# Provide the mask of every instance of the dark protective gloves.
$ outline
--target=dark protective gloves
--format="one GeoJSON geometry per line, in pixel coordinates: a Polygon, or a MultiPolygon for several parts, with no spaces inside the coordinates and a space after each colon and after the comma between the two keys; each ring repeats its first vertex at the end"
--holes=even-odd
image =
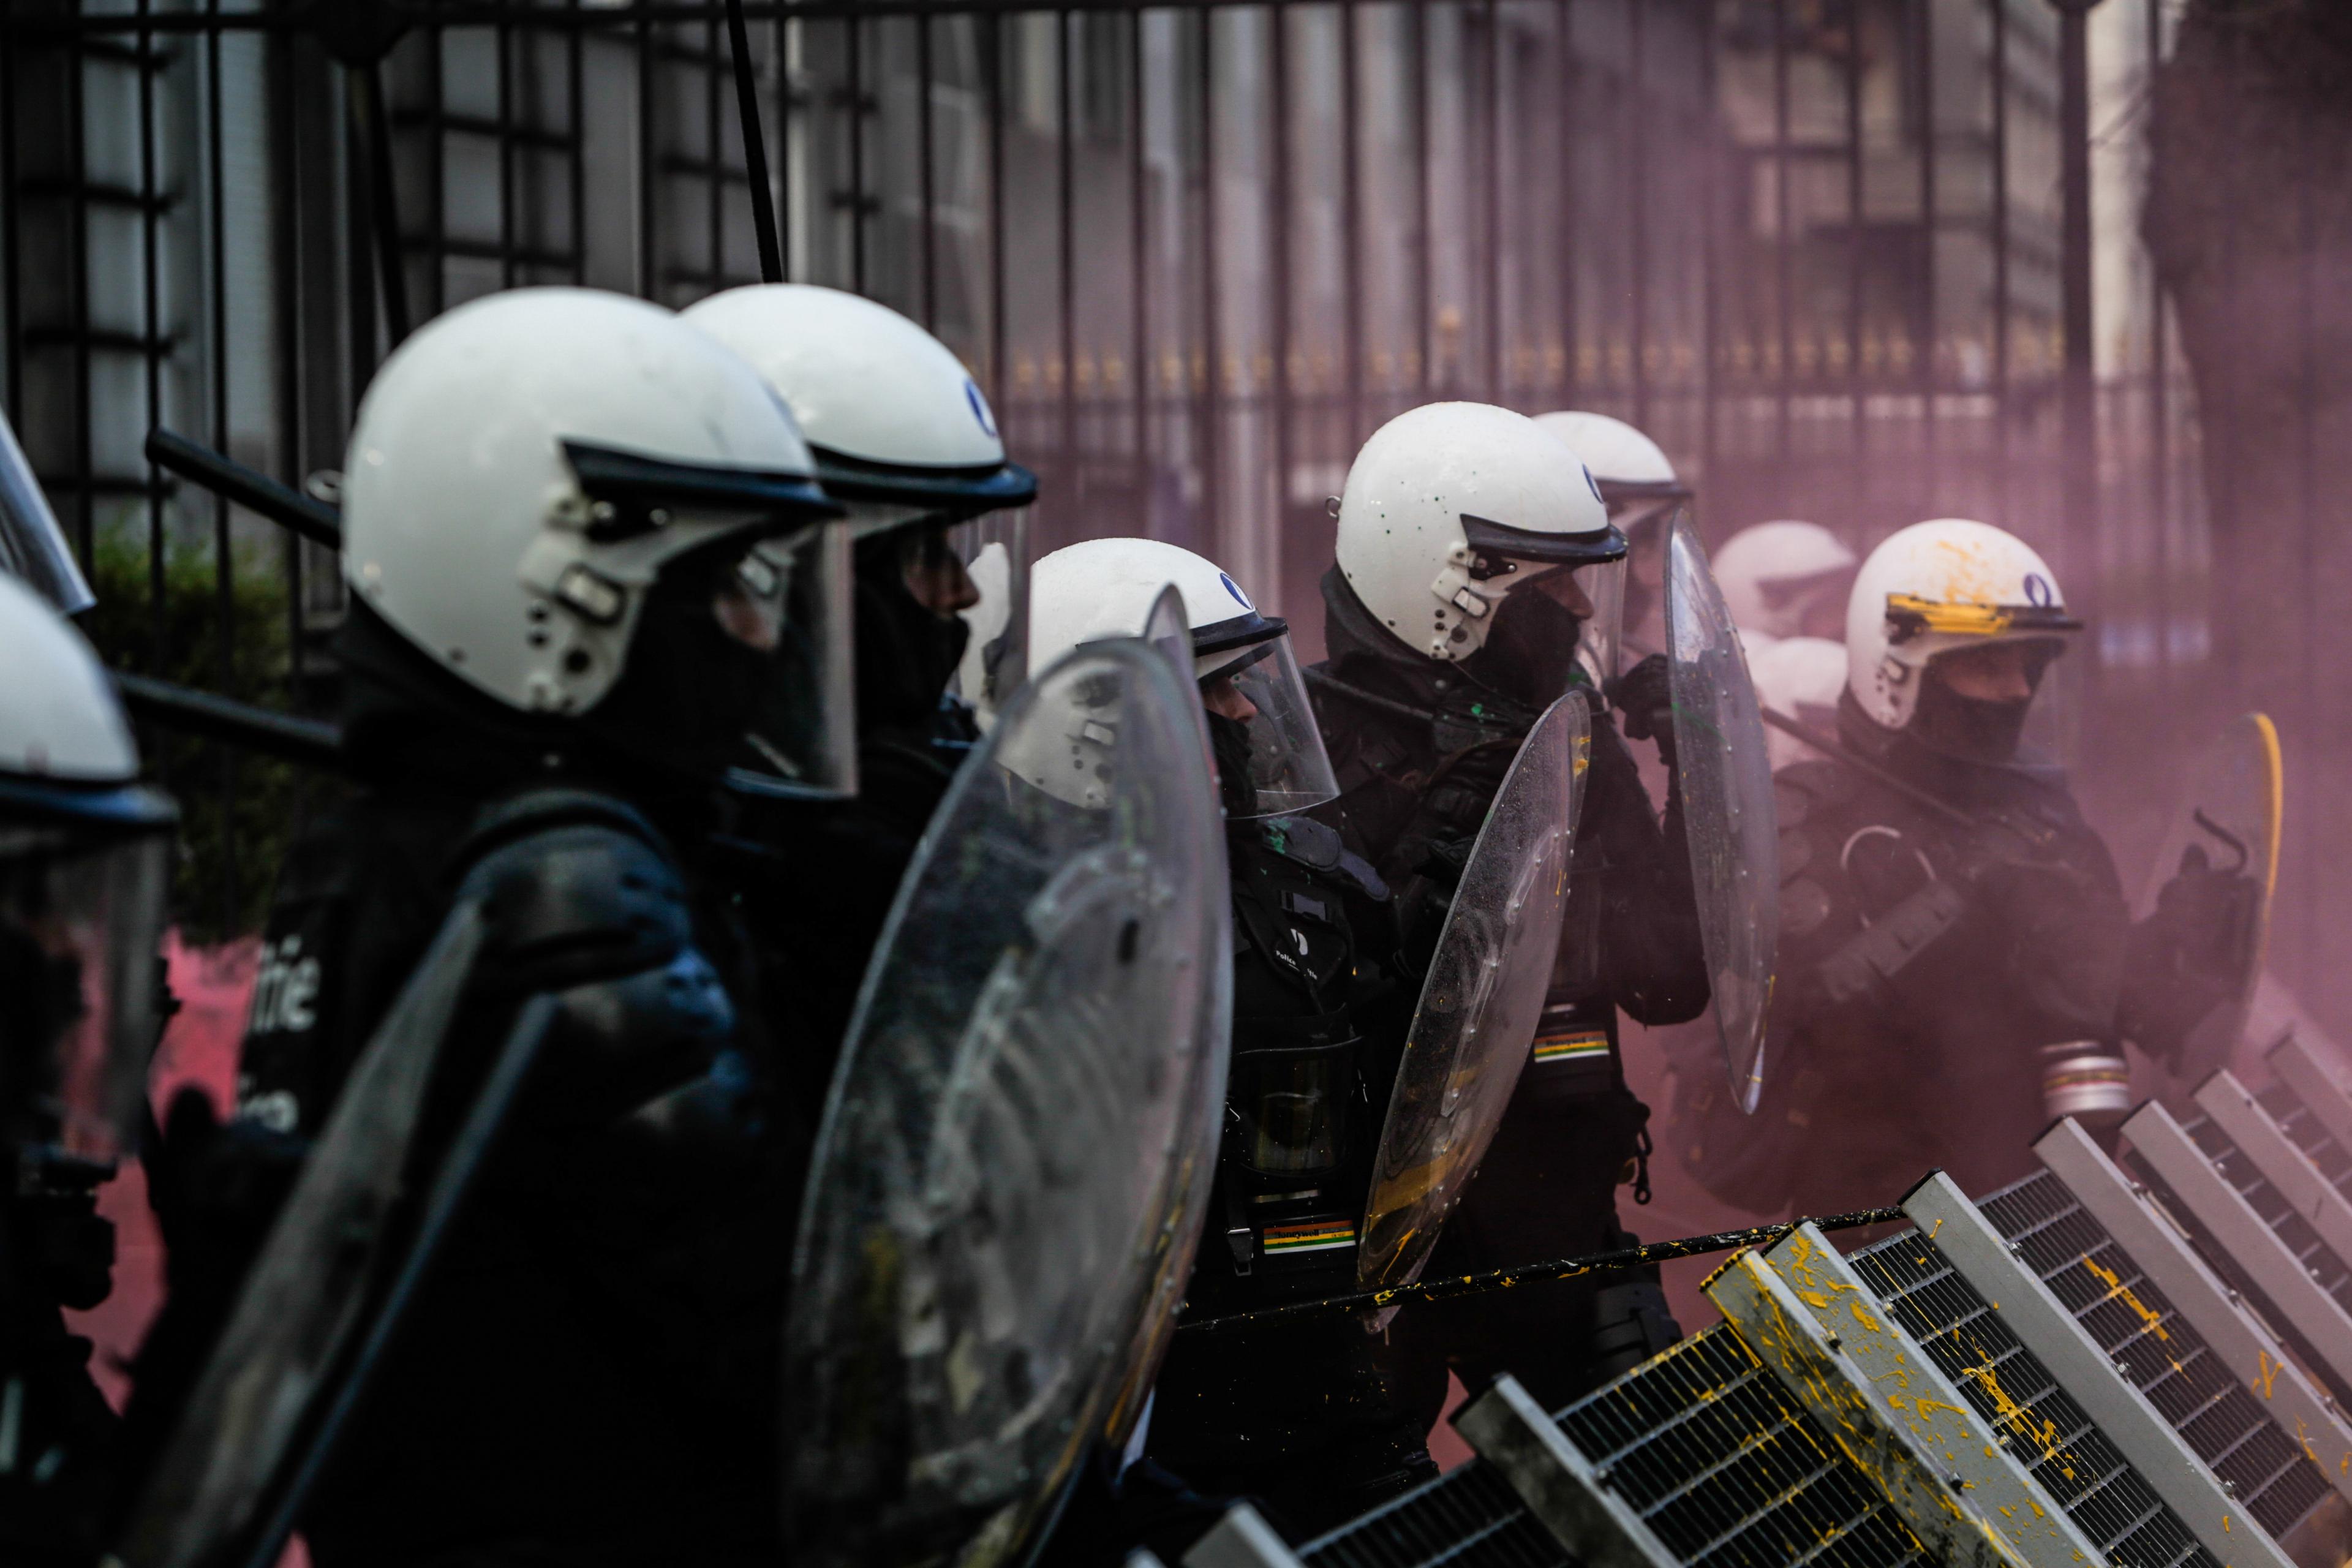
{"type": "Polygon", "coordinates": [[[2235,868],[2216,868],[2193,848],[2176,876],[2160,889],[2156,910],[2131,929],[2116,1019],[2117,1031],[2179,1073],[2194,1074],[2222,1064],[2181,1060],[2182,1053],[2207,1020],[2242,1002],[2263,908],[2263,884],[2235,868]]]}
{"type": "Polygon", "coordinates": [[[1628,739],[1654,741],[1665,765],[1673,769],[1676,763],[1675,736],[1672,715],[1673,702],[1669,665],[1664,654],[1651,654],[1604,686],[1605,694],[1621,713],[1622,731],[1628,739]]]}

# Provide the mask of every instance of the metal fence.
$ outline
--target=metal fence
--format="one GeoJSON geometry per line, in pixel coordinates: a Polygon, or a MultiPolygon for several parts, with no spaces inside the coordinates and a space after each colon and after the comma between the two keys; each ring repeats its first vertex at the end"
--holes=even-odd
{"type": "MultiPolygon", "coordinates": [[[[991,391],[1015,453],[1045,478],[1030,535],[1038,551],[1098,533],[1150,533],[1215,554],[1316,644],[1334,495],[1355,447],[1389,415],[1436,396],[1608,411],[1650,429],[1696,480],[1710,536],[1772,516],[1812,516],[1861,543],[1927,515],[1984,515],[2042,544],[2102,629],[2090,679],[2122,697],[2206,658],[2205,543],[2193,410],[2153,296],[2112,302],[2137,344],[2092,386],[2089,229],[2066,234],[2066,163],[2091,155],[2088,104],[2067,100],[2067,22],[2044,0],[1089,0],[1034,9],[985,0],[751,0],[750,47],[788,276],[866,291],[924,321],[964,355],[991,391]]],[[[328,486],[368,374],[417,321],[493,289],[580,282],[680,304],[759,274],[724,11],[713,3],[427,4],[7,0],[0,13],[0,252],[6,406],[110,603],[96,627],[111,658],[301,709],[325,700],[324,633],[341,611],[332,560],[150,467],[141,443],[160,424],[297,485],[328,486]]],[[[225,804],[205,894],[234,926],[268,879],[279,797],[239,808],[246,763],[173,751],[174,784],[225,804]]],[[[2160,0],[2112,0],[2145,16],[2150,61],[2164,40],[2160,0]]]]}

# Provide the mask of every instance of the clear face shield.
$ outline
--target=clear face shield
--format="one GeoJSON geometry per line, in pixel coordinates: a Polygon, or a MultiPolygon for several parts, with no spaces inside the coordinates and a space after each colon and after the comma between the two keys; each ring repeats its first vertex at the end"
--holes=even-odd
{"type": "Polygon", "coordinates": [[[842,799],[856,791],[850,521],[808,476],[688,464],[566,439],[563,450],[589,508],[585,533],[593,552],[563,570],[553,592],[574,614],[609,626],[633,613],[627,589],[639,589],[621,675],[587,717],[610,741],[681,771],[708,774],[746,793],[803,798],[842,799]]]}
{"type": "Polygon", "coordinates": [[[761,699],[748,715],[729,782],[752,793],[831,798],[853,796],[856,790],[856,714],[850,616],[854,595],[848,528],[832,521],[793,534],[759,541],[735,561],[712,602],[723,629],[759,657],[764,668],[761,699]]]}
{"type": "Polygon", "coordinates": [[[1547,706],[1580,683],[1598,689],[1619,659],[1626,564],[1622,557],[1594,563],[1571,565],[1517,558],[1501,563],[1516,579],[1498,607],[1473,670],[1483,681],[1533,706],[1547,706]]]}
{"type": "Polygon", "coordinates": [[[0,570],[23,581],[64,615],[77,615],[96,602],[42,489],[16,441],[5,416],[0,414],[0,570]]]}
{"type": "Polygon", "coordinates": [[[1194,629],[1194,662],[1228,817],[1241,819],[1295,814],[1335,798],[1339,791],[1286,633],[1241,647],[1202,652],[1202,640],[1214,641],[1212,627],[1194,629]]]}
{"type": "Polygon", "coordinates": [[[1620,616],[1621,630],[1609,670],[1612,677],[1667,646],[1664,616],[1667,547],[1676,521],[1688,514],[1688,496],[1681,491],[1652,492],[1601,483],[1612,522],[1626,536],[1627,552],[1620,616]]]}
{"type": "Polygon", "coordinates": [[[1028,512],[992,513],[950,528],[948,542],[963,563],[979,602],[960,613],[971,633],[957,672],[956,690],[965,700],[990,713],[1001,706],[1026,677],[1030,558],[1028,512]]]}
{"type": "Polygon", "coordinates": [[[0,1066],[9,1136],[48,1155],[36,1165],[71,1163],[105,1166],[135,1138],[146,1063],[154,1045],[157,958],[170,872],[171,834],[158,830],[97,840],[66,826],[36,823],[0,826],[0,1066]]]}
{"type": "Polygon", "coordinates": [[[1963,761],[2034,768],[2061,768],[2070,753],[2068,729],[2074,706],[2066,699],[2069,678],[2066,637],[2053,636],[2006,637],[1939,651],[1927,661],[1908,731],[1927,748],[1963,761]]]}

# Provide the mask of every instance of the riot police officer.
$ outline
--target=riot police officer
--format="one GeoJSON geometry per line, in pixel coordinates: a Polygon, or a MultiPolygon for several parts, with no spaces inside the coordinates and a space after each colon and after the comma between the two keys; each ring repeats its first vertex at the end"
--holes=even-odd
{"type": "MultiPolygon", "coordinates": [[[[1409,942],[1425,941],[1519,742],[1543,707],[1574,685],[1591,688],[1612,668],[1625,539],[1611,521],[1597,483],[1577,454],[1525,416],[1486,405],[1435,404],[1407,412],[1378,431],[1357,456],[1339,506],[1337,563],[1323,581],[1328,660],[1314,673],[1323,726],[1342,792],[1331,813],[1345,837],[1398,889],[1409,942]]],[[[1643,1181],[1648,1110],[1624,1088],[1615,1013],[1656,1025],[1693,1018],[1708,1000],[1676,782],[1659,821],[1616,724],[1596,719],[1559,963],[1517,1091],[1475,1180],[1441,1242],[1433,1271],[1464,1272],[1605,1249],[1621,1243],[1614,1189],[1643,1181]]],[[[1678,1336],[1653,1273],[1532,1292],[1507,1292],[1405,1314],[1398,1329],[1437,1341],[1468,1385],[1507,1369],[1554,1406],[1678,1336]]],[[[1611,686],[1626,735],[1654,741],[1670,770],[1674,760],[1664,660],[1650,658],[1611,686]]]]}
{"type": "Polygon", "coordinates": [[[113,1227],[97,1212],[96,1194],[144,1117],[141,1090],[155,1030],[156,967],[176,811],[167,796],[139,783],[136,750],[110,686],[89,645],[16,576],[0,577],[0,1148],[8,1174],[0,1194],[0,1390],[7,1427],[7,1462],[0,1467],[0,1555],[12,1563],[81,1563],[95,1560],[110,1500],[118,1424],[87,1368],[90,1342],[68,1331],[61,1311],[96,1308],[112,1289],[113,1227]]]}
{"type": "MultiPolygon", "coordinates": [[[[349,805],[316,822],[289,857],[265,940],[282,975],[255,1002],[239,1078],[238,1121],[209,1140],[310,1154],[353,1066],[405,1037],[378,1023],[436,987],[456,991],[413,1142],[401,1157],[411,1192],[430,1188],[529,998],[553,997],[553,1022],[301,1521],[320,1564],[586,1556],[611,1562],[740,1561],[772,1556],[778,1471],[774,1353],[810,1110],[779,1089],[751,965],[704,868],[733,780],[762,789],[836,787],[847,769],[845,606],[824,538],[840,509],[824,498],[792,417],[749,366],[662,309],[612,294],[550,288],[494,294],[416,331],[380,370],[357,416],[344,479],[345,749],[362,788],[349,805]]],[[[171,1484],[210,1439],[200,1401],[180,1420],[131,1540],[169,1539],[171,1484]]],[[[172,1139],[193,1182],[236,1163],[206,1147],[203,1118],[175,1107],[172,1139]]],[[[323,1258],[315,1272],[377,1288],[382,1266],[352,1275],[323,1258]]]]}
{"type": "MultiPolygon", "coordinates": [[[[1714,552],[1712,565],[1727,605],[1745,637],[1778,639],[1802,637],[1836,640],[1843,636],[1843,608],[1859,560],[1850,547],[1821,524],[1800,520],[1776,520],[1741,529],[1714,552]]],[[[1752,660],[1758,644],[1748,644],[1752,660]]]]}
{"type": "Polygon", "coordinates": [[[1980,521],[1946,519],[1914,524],[1881,542],[1863,564],[1848,597],[1845,687],[1837,702],[1837,738],[1874,769],[1816,757],[1779,773],[1780,973],[1766,1057],[1776,1064],[1752,1119],[1727,1109],[1712,1063],[1681,1076],[1673,1135],[1681,1156],[1717,1194],[1759,1212],[1832,1213],[1886,1203],[1937,1165],[1971,1192],[1993,1189],[2031,1168],[2030,1142],[2051,1117],[2043,1085],[2094,1068],[2120,1073],[2116,1019],[2131,931],[2109,850],[2082,816],[2063,773],[2033,731],[2049,716],[2051,668],[2081,632],[2047,562],[2018,538],[1980,521]]]}
{"type": "MultiPolygon", "coordinates": [[[[1179,594],[1226,815],[1234,961],[1232,1065],[1214,1196],[1186,1300],[1188,1316],[1201,1318],[1352,1289],[1373,1152],[1413,1001],[1383,881],[1330,827],[1300,814],[1331,797],[1336,789],[1282,619],[1263,615],[1232,576],[1191,552],[1154,541],[1105,538],[1045,556],[1034,568],[1030,645],[1040,663],[1088,638],[1140,633],[1168,584],[1179,594]]],[[[1177,1338],[1154,1390],[1147,1453],[1201,1492],[1259,1496],[1295,1531],[1314,1531],[1433,1473],[1424,1441],[1444,1398],[1443,1367],[1408,1365],[1353,1318],[1177,1338]]]]}
{"type": "MultiPolygon", "coordinates": [[[[798,420],[828,493],[845,506],[854,545],[857,798],[831,806],[788,801],[755,813],[743,835],[761,845],[789,844],[791,868],[747,866],[742,896],[763,952],[792,954],[796,1053],[821,1095],[860,980],[908,858],[976,734],[971,706],[948,689],[962,658],[979,592],[950,541],[950,530],[996,510],[1025,507],[1035,498],[1035,477],[1009,458],[985,397],[952,351],[909,319],[877,302],[822,286],[785,284],[737,288],[693,305],[683,315],[756,368],[798,420]]],[[[1020,658],[1010,637],[982,650],[982,682],[1018,680],[1020,658]]],[[[1003,591],[1010,605],[1022,602],[1021,563],[1013,560],[1003,591]]]]}

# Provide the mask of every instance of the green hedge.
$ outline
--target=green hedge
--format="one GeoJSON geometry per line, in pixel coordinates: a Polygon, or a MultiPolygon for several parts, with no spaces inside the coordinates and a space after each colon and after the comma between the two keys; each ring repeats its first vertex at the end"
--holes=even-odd
{"type": "MultiPolygon", "coordinates": [[[[172,545],[163,559],[162,616],[155,614],[153,568],[143,526],[101,531],[93,551],[91,585],[99,602],[79,621],[110,666],[277,708],[287,705],[289,660],[286,581],[278,550],[254,546],[234,548],[229,558],[227,679],[223,679],[220,637],[223,605],[216,555],[211,542],[172,545]]],[[[206,943],[257,930],[265,915],[280,859],[314,774],[294,764],[142,725],[140,738],[148,774],[176,795],[183,812],[181,847],[174,878],[173,913],[188,941],[206,943]]]]}

